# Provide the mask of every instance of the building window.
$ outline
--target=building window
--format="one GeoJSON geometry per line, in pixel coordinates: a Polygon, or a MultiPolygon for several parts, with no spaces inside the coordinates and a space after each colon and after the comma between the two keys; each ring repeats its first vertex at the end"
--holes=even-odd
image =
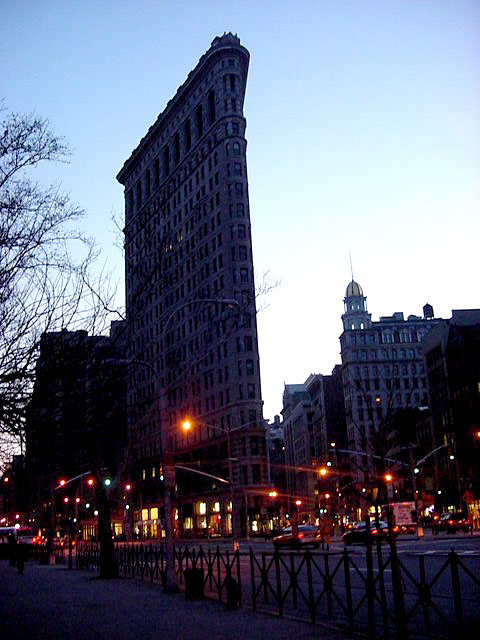
{"type": "Polygon", "coordinates": [[[208,112],[209,124],[213,124],[215,120],[216,116],[215,111],[215,95],[213,90],[209,92],[208,97],[208,112]]]}
{"type": "Polygon", "coordinates": [[[203,134],[203,113],[202,106],[203,105],[199,104],[196,109],[195,112],[195,117],[197,133],[198,138],[200,138],[203,134]]]}
{"type": "Polygon", "coordinates": [[[177,132],[174,137],[174,156],[175,164],[178,164],[180,160],[180,137],[178,132],[177,132]]]}
{"type": "Polygon", "coordinates": [[[255,399],[255,384],[251,383],[250,383],[248,384],[247,385],[247,394],[249,399],[255,399]]]}
{"type": "Polygon", "coordinates": [[[261,476],[260,469],[261,469],[260,465],[256,464],[253,464],[255,465],[252,465],[252,479],[254,484],[260,484],[261,480],[261,476]]]}
{"type": "Polygon", "coordinates": [[[163,150],[163,155],[164,175],[168,176],[170,172],[170,165],[169,163],[170,161],[169,146],[167,145],[166,144],[163,150]]]}
{"type": "Polygon", "coordinates": [[[192,144],[191,129],[191,124],[189,119],[188,118],[185,122],[184,128],[185,134],[185,146],[187,151],[190,150],[192,144]]]}
{"type": "Polygon", "coordinates": [[[142,185],[140,179],[137,183],[137,209],[141,207],[142,201],[142,185]]]}

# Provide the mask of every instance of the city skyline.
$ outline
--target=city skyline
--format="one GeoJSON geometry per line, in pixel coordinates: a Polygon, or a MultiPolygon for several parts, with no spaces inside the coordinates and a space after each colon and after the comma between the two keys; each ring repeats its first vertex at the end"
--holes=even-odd
{"type": "Polygon", "coordinates": [[[258,276],[269,270],[272,281],[283,281],[264,301],[268,306],[257,316],[264,415],[268,420],[281,410],[283,383],[302,383],[311,372],[328,374],[340,360],[341,317],[346,286],[351,279],[349,257],[352,253],[354,279],[362,285],[373,319],[399,311],[420,316],[424,303],[431,303],[437,317],[450,317],[452,309],[480,307],[473,284],[478,231],[479,180],[478,72],[480,8],[470,1],[449,6],[430,3],[377,6],[373,3],[264,3],[260,8],[249,1],[232,9],[211,1],[200,9],[184,3],[84,3],[80,6],[19,2],[4,8],[2,35],[4,64],[0,74],[4,107],[17,112],[35,112],[49,118],[55,131],[65,137],[75,151],[70,164],[37,171],[39,180],[59,179],[88,215],[87,232],[97,237],[119,281],[119,304],[123,304],[123,256],[113,248],[116,234],[110,213],[123,214],[123,191],[115,177],[124,160],[217,34],[236,32],[252,56],[245,104],[254,265],[258,276]]]}

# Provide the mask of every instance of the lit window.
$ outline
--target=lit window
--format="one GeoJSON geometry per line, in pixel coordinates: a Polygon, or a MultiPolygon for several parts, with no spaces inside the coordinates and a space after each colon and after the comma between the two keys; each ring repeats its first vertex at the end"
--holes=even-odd
{"type": "Polygon", "coordinates": [[[148,520],[148,509],[142,509],[141,513],[142,521],[144,521],[148,520]]]}
{"type": "Polygon", "coordinates": [[[206,513],[206,503],[202,502],[199,505],[199,511],[200,515],[205,515],[206,513]]]}
{"type": "Polygon", "coordinates": [[[150,516],[152,520],[154,520],[158,519],[158,508],[156,507],[152,507],[150,511],[150,516]]]}

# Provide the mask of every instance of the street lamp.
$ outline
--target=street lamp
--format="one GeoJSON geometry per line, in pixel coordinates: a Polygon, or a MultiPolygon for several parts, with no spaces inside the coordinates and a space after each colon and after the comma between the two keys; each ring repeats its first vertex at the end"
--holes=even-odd
{"type": "MultiPolygon", "coordinates": [[[[166,577],[165,590],[171,592],[178,591],[178,585],[176,581],[174,547],[174,534],[172,500],[175,484],[175,469],[173,452],[166,450],[165,424],[162,412],[167,409],[167,404],[164,400],[168,386],[162,385],[160,389],[159,399],[160,431],[160,454],[162,462],[164,486],[164,505],[166,560],[166,577]]],[[[200,298],[186,301],[177,306],[164,320],[160,319],[162,327],[161,336],[162,356],[165,363],[167,350],[165,344],[165,340],[168,328],[175,315],[186,307],[212,303],[234,308],[239,306],[238,300],[230,298],[200,298]]],[[[151,363],[132,359],[129,363],[142,365],[148,368],[153,374],[157,382],[162,382],[156,369],[151,363]]]]}
{"type": "MultiPolygon", "coordinates": [[[[231,454],[231,433],[246,427],[247,425],[240,425],[231,430],[229,426],[225,429],[221,427],[207,423],[203,421],[199,421],[199,423],[207,427],[221,432],[226,435],[227,443],[227,449],[229,472],[231,511],[231,524],[232,530],[233,550],[235,551],[239,550],[239,524],[236,517],[237,515],[234,498],[235,498],[233,468],[233,460],[231,454]]],[[[183,421],[182,426],[183,430],[187,432],[192,428],[192,422],[188,419],[183,421]]],[[[248,515],[247,517],[247,533],[248,531],[248,515]]]]}

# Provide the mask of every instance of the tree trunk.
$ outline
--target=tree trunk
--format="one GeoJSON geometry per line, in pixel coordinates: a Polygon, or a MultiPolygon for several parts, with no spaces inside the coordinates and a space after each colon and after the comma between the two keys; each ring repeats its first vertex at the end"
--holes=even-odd
{"type": "Polygon", "coordinates": [[[106,579],[118,578],[118,565],[115,552],[112,534],[110,515],[110,507],[106,490],[101,486],[97,492],[98,508],[98,533],[100,552],[100,565],[99,578],[106,579]]]}

